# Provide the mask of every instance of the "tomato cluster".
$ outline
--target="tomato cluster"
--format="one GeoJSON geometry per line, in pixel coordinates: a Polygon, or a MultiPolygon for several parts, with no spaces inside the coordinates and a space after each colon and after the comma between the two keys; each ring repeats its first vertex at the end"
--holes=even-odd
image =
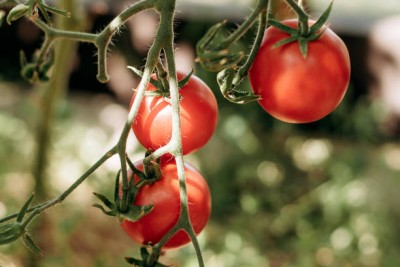
{"type": "MultiPolygon", "coordinates": [[[[177,224],[181,214],[181,195],[176,163],[172,155],[162,158],[159,164],[162,175],[156,182],[140,187],[133,204],[139,206],[154,205],[150,213],[142,217],[137,221],[124,220],[121,224],[123,230],[135,241],[143,245],[157,244],[166,233],[177,224]]],[[[180,89],[180,116],[182,143],[182,153],[186,155],[197,150],[206,144],[214,133],[218,118],[218,108],[216,99],[210,88],[198,77],[191,75],[188,81],[180,89]]],[[[148,150],[153,151],[165,145],[170,141],[172,134],[172,107],[168,97],[161,95],[148,95],[142,102],[132,125],[132,129],[139,142],[148,150]]],[[[185,172],[187,196],[189,205],[188,207],[190,222],[196,234],[200,233],[207,223],[211,212],[211,197],[209,188],[203,176],[190,164],[186,163],[184,167],[185,172]]],[[[163,249],[177,248],[190,242],[190,236],[182,229],[175,234],[163,245],[163,249]]],[[[154,92],[160,89],[151,83],[146,90],[154,92]]],[[[137,169],[142,171],[144,168],[142,160],[134,164],[137,169]]],[[[177,76],[178,80],[185,79],[185,74],[178,72],[177,76]]],[[[131,179],[138,180],[137,175],[131,174],[131,179]]],[[[133,94],[131,102],[131,106],[137,95],[133,94]]],[[[153,74],[152,78],[156,80],[157,76],[153,74]]]]}

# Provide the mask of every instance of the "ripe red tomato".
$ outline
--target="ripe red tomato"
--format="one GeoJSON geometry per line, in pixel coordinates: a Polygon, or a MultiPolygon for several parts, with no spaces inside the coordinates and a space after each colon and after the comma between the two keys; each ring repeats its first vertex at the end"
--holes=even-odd
{"type": "MultiPolygon", "coordinates": [[[[264,39],[249,72],[251,86],[255,94],[261,96],[259,103],[265,111],[274,117],[283,121],[293,123],[305,123],[319,120],[333,111],[340,103],[348,87],[350,76],[350,61],[348,51],[342,40],[327,26],[320,38],[308,43],[308,50],[306,58],[302,56],[298,42],[293,42],[276,47],[273,46],[278,42],[289,37],[288,34],[274,27],[270,27],[266,30],[264,39]]],[[[297,28],[297,20],[287,20],[282,23],[293,28],[297,28]]],[[[310,21],[311,25],[315,21],[310,21]]]]}
{"type": "MultiPolygon", "coordinates": [[[[160,163],[162,176],[158,181],[151,185],[146,185],[140,189],[134,203],[136,205],[154,205],[153,210],[134,223],[126,220],[121,223],[122,227],[129,236],[138,243],[145,245],[158,243],[161,239],[178,221],[180,214],[180,194],[179,183],[176,164],[174,160],[160,163]]],[[[185,171],[187,183],[187,189],[190,219],[196,234],[200,233],[207,223],[211,212],[211,198],[209,188],[206,182],[202,176],[194,167],[185,162],[185,171]]],[[[180,230],[164,245],[163,249],[176,248],[182,246],[190,242],[190,238],[184,230],[180,230]]],[[[140,161],[135,164],[138,169],[143,170],[143,165],[140,161]]]]}
{"type": "MultiPolygon", "coordinates": [[[[188,154],[197,150],[206,144],[213,134],[217,125],[218,115],[218,107],[216,99],[209,87],[200,79],[193,74],[188,82],[180,90],[181,100],[180,104],[181,128],[183,155],[188,154]]],[[[154,97],[146,96],[140,107],[137,115],[132,125],[132,128],[139,142],[147,149],[154,150],[168,143],[171,138],[172,128],[172,109],[171,104],[162,97],[154,97]]],[[[176,77],[180,80],[186,76],[182,73],[178,73],[176,77]]],[[[153,91],[157,89],[150,84],[147,90],[153,91]]],[[[135,97],[135,94],[131,101],[131,105],[135,97]]]]}

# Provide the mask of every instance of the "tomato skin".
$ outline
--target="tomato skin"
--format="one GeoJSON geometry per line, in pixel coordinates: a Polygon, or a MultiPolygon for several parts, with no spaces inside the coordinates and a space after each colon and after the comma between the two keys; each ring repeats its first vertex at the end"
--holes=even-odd
{"type": "MultiPolygon", "coordinates": [[[[254,93],[261,96],[259,103],[267,113],[280,120],[291,123],[307,123],[321,119],[333,111],[339,104],[346,93],[350,78],[350,61],[348,51],[342,40],[327,26],[319,40],[308,42],[308,50],[306,59],[302,56],[298,42],[293,42],[276,47],[273,46],[278,42],[289,37],[288,34],[274,27],[270,27],[266,30],[263,41],[249,72],[250,83],[254,93]]],[[[284,24],[297,29],[297,19],[283,21],[284,24]]],[[[316,23],[310,20],[310,24],[316,23]]]]}
{"type": "MultiPolygon", "coordinates": [[[[175,225],[179,218],[180,212],[180,194],[179,183],[176,164],[174,159],[165,162],[161,162],[160,166],[163,175],[158,181],[151,185],[146,185],[140,189],[134,203],[136,205],[154,205],[153,210],[139,220],[135,222],[125,220],[121,224],[124,231],[135,241],[143,245],[158,243],[165,234],[175,225]]],[[[203,177],[194,167],[185,162],[185,171],[186,177],[190,219],[196,234],[200,233],[207,223],[211,212],[211,197],[208,185],[203,177]]],[[[190,238],[184,230],[179,230],[163,247],[163,249],[168,249],[180,247],[190,242],[190,238]]],[[[141,161],[134,164],[138,169],[143,170],[143,165],[141,161]]]]}
{"type": "MultiPolygon", "coordinates": [[[[215,131],[218,119],[218,107],[216,99],[210,88],[197,76],[192,75],[188,83],[180,89],[181,100],[180,105],[182,147],[184,155],[194,152],[206,144],[215,131]]],[[[172,109],[171,104],[162,97],[154,96],[147,96],[143,101],[138,111],[138,113],[132,125],[132,128],[139,142],[147,149],[154,150],[167,144],[171,138],[172,130],[172,109]]],[[[177,76],[179,80],[184,78],[185,74],[178,72],[177,76]]],[[[147,89],[152,91],[157,90],[151,83],[147,89]]],[[[134,101],[135,95],[132,96],[131,105],[134,101]]]]}

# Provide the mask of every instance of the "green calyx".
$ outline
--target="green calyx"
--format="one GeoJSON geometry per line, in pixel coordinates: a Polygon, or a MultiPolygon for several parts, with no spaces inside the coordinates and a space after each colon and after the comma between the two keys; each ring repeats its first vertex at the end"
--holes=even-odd
{"type": "Polygon", "coordinates": [[[12,223],[6,224],[0,224],[0,245],[8,244],[20,238],[25,246],[30,249],[34,253],[39,255],[44,254],[42,250],[34,241],[27,231],[27,227],[34,217],[39,214],[36,210],[31,211],[30,215],[25,219],[26,215],[30,212],[29,209],[34,197],[33,193],[31,196],[25,203],[19,212],[16,221],[12,223]]]}
{"type": "Polygon", "coordinates": [[[95,203],[92,206],[101,210],[106,215],[115,217],[120,221],[126,220],[133,221],[137,221],[148,213],[153,209],[153,205],[138,206],[133,204],[136,196],[141,187],[155,182],[163,176],[158,162],[151,161],[148,165],[145,165],[145,172],[138,170],[127,156],[127,162],[131,170],[139,178],[137,182],[133,177],[128,181],[128,188],[122,188],[122,195],[120,189],[121,182],[120,176],[121,172],[119,171],[116,176],[114,191],[114,201],[109,200],[106,196],[98,193],[93,193],[102,204],[95,203]],[[127,207],[127,210],[122,210],[122,206],[127,207]],[[124,206],[123,200],[127,201],[124,206]],[[128,196],[124,198],[123,193],[128,196]]]}
{"type": "Polygon", "coordinates": [[[141,257],[143,259],[138,259],[131,257],[127,257],[124,259],[128,262],[127,263],[131,264],[136,267],[169,267],[166,265],[162,264],[158,262],[151,263],[149,260],[150,258],[150,254],[147,248],[145,247],[141,247],[140,251],[141,257]]]}
{"type": "Polygon", "coordinates": [[[228,21],[225,20],[219,23],[218,23],[211,27],[201,40],[197,44],[196,49],[197,57],[196,61],[200,63],[204,69],[214,72],[218,72],[223,70],[227,68],[234,67],[241,62],[245,55],[243,51],[235,51],[231,50],[229,46],[220,48],[220,45],[226,37],[224,33],[224,29],[228,21]]]}
{"type": "Polygon", "coordinates": [[[324,26],[330,14],[332,8],[333,2],[331,2],[327,9],[323,13],[313,25],[309,26],[309,17],[302,7],[296,3],[292,0],[285,0],[288,5],[294,10],[298,17],[298,28],[293,28],[273,19],[268,20],[269,25],[274,27],[289,34],[289,37],[276,43],[274,46],[277,47],[293,42],[298,42],[301,54],[305,58],[307,57],[308,43],[317,40],[321,37],[325,30],[324,26]]]}
{"type": "MultiPolygon", "coordinates": [[[[170,93],[168,85],[168,82],[165,82],[162,80],[167,78],[167,75],[163,75],[161,76],[157,71],[156,73],[158,79],[150,78],[150,83],[157,89],[154,91],[146,91],[145,95],[148,96],[156,96],[168,98],[170,97],[170,93]]],[[[178,88],[180,89],[186,85],[189,81],[194,72],[193,68],[189,74],[188,74],[182,79],[178,81],[178,88]]],[[[140,77],[143,77],[143,72],[134,67],[128,65],[128,69],[132,70],[134,73],[140,77]]]]}

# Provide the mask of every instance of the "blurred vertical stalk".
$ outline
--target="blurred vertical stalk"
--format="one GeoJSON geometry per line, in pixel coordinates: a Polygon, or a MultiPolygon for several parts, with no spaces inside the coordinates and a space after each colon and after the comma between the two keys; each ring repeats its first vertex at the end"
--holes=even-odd
{"type": "MultiPolygon", "coordinates": [[[[38,88],[39,100],[39,115],[37,123],[36,140],[37,145],[34,157],[35,160],[32,171],[35,179],[35,187],[34,189],[37,201],[44,201],[48,196],[46,171],[49,161],[49,157],[52,140],[52,132],[57,112],[57,107],[64,102],[67,91],[72,61],[77,51],[77,42],[68,40],[57,40],[55,43],[55,60],[50,79],[48,83],[42,85],[38,88]]],[[[62,16],[54,16],[54,21],[56,28],[68,30],[76,30],[80,29],[83,21],[77,0],[62,0],[58,2],[60,8],[71,12],[71,17],[67,18],[62,16]]],[[[38,243],[45,249],[51,247],[51,238],[48,234],[51,226],[50,222],[47,217],[41,219],[32,231],[38,232],[34,236],[38,239],[38,243]]],[[[29,267],[35,267],[40,265],[37,261],[37,257],[33,256],[29,259],[29,267]]]]}

